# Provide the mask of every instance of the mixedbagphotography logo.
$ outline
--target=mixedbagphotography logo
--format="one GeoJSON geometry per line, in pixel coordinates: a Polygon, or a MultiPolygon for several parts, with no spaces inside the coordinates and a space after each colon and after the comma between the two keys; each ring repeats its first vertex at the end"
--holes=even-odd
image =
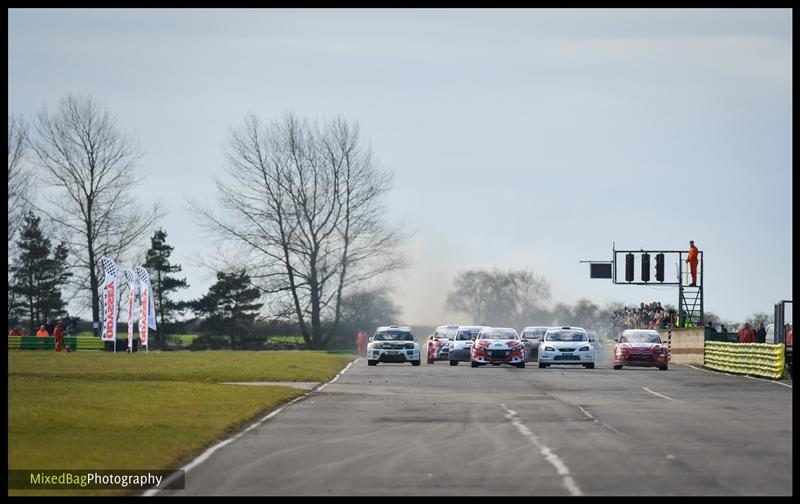
{"type": "Polygon", "coordinates": [[[135,490],[156,489],[185,489],[185,470],[54,470],[8,470],[8,489],[69,489],[73,490],[88,489],[131,489],[135,490]]]}

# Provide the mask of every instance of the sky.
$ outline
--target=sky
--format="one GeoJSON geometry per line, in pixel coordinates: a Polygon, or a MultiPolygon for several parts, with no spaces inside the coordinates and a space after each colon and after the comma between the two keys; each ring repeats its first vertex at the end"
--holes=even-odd
{"type": "Polygon", "coordinates": [[[444,301],[456,274],[467,269],[528,269],[550,281],[553,302],[573,303],[584,297],[602,306],[613,301],[678,303],[677,287],[619,285],[605,279],[590,279],[587,260],[610,261],[615,249],[686,250],[692,239],[703,253],[705,310],[738,322],[757,312],[772,313],[775,302],[792,298],[792,21],[790,9],[8,9],[8,111],[30,119],[46,105],[51,111],[68,92],[91,95],[117,117],[119,129],[133,136],[145,151],[137,166],[146,179],[140,189],[148,201],[160,200],[168,213],[160,222],[191,286],[179,296],[186,299],[202,296],[215,279],[204,263],[214,249],[187,204],[188,199],[215,200],[213,177],[224,177],[226,138],[251,112],[268,122],[290,112],[313,121],[339,116],[358,123],[382,168],[393,171],[393,188],[386,198],[387,222],[404,222],[414,236],[404,245],[412,266],[385,278],[405,324],[434,325],[461,321],[463,316],[447,311],[444,301]]]}

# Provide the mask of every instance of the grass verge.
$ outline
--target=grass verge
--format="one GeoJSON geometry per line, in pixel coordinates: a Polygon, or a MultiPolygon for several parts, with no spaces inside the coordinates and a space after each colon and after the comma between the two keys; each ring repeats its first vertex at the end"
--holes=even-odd
{"type": "MultiPolygon", "coordinates": [[[[328,381],[352,358],[348,355],[333,355],[322,352],[171,352],[127,355],[102,352],[71,353],[9,351],[8,468],[13,469],[172,469],[185,459],[240,428],[261,414],[302,394],[302,390],[278,386],[250,387],[216,383],[223,381],[328,381]]],[[[43,490],[9,490],[9,495],[119,495],[131,492],[127,490],[43,490]]]]}

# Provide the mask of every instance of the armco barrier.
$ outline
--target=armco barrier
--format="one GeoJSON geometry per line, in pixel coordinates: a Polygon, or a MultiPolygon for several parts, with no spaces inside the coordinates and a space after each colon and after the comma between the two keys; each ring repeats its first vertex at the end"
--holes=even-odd
{"type": "Polygon", "coordinates": [[[780,379],[784,373],[785,348],[783,344],[735,343],[708,341],[705,344],[705,367],[726,372],[759,376],[775,379],[780,379]]]}
{"type": "MultiPolygon", "coordinates": [[[[53,350],[55,345],[55,338],[52,336],[45,337],[27,336],[8,336],[8,349],[23,350],[53,350]]],[[[88,336],[64,336],[64,342],[65,348],[68,344],[72,350],[103,350],[102,340],[100,338],[88,336]]]]}

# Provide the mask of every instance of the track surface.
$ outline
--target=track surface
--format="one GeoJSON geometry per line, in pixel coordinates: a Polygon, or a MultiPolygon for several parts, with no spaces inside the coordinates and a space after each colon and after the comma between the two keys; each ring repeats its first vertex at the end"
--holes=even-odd
{"type": "Polygon", "coordinates": [[[674,365],[667,372],[651,368],[611,369],[608,346],[594,370],[568,366],[539,369],[531,362],[526,369],[488,366],[474,369],[463,363],[455,368],[442,361],[432,365],[386,364],[370,367],[360,358],[338,380],[284,410],[211,455],[186,474],[186,490],[163,492],[159,495],[761,495],[792,495],[792,388],[781,384],[674,365]]]}

